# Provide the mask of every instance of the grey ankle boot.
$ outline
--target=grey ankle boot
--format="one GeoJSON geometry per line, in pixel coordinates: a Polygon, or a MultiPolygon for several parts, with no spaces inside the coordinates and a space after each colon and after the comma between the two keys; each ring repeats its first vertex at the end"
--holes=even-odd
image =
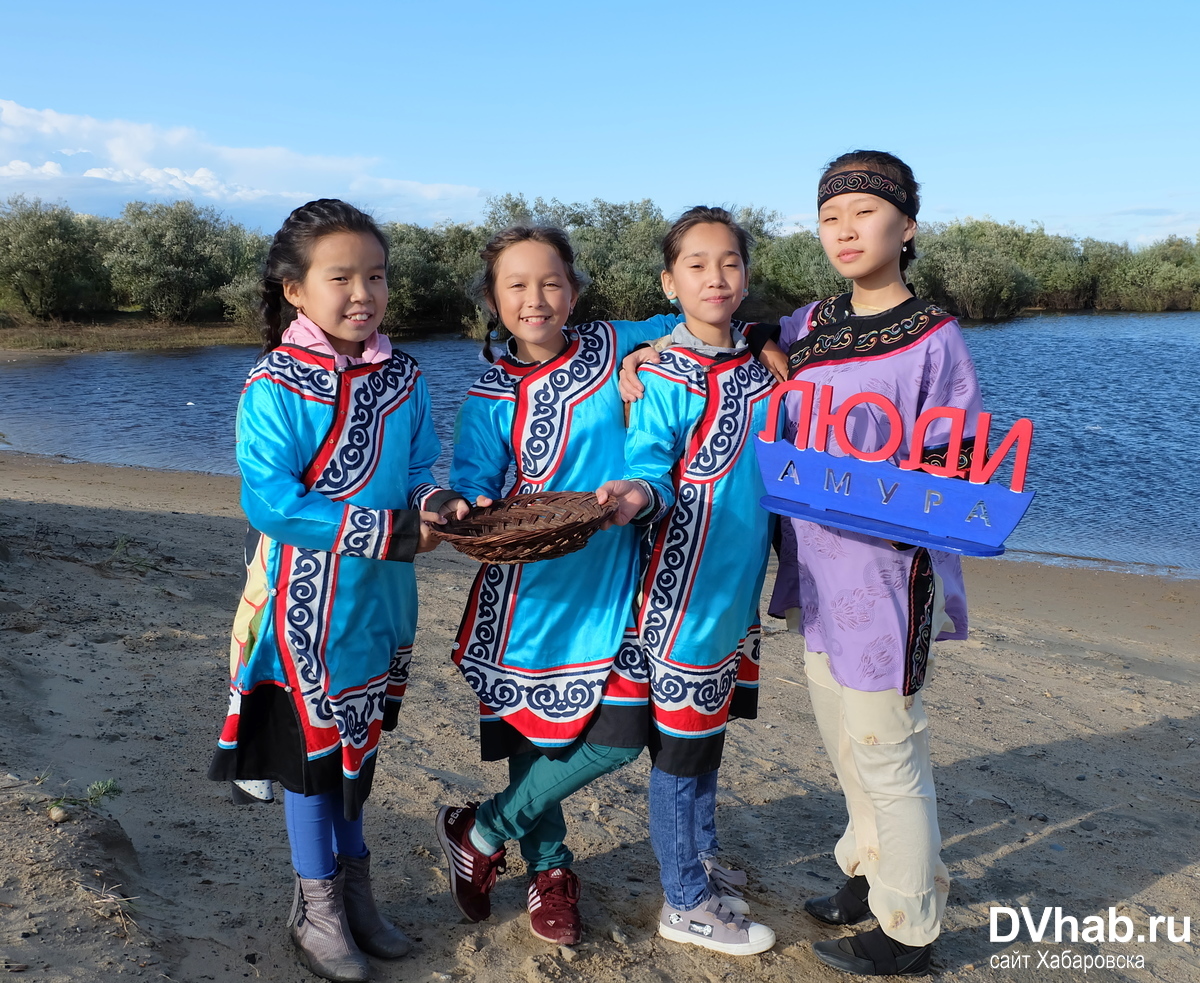
{"type": "Polygon", "coordinates": [[[328,879],[307,879],[296,876],[294,899],[289,921],[292,936],[304,962],[314,974],[337,983],[363,983],[369,979],[369,961],[354,943],[347,920],[343,893],[344,871],[339,870],[335,877],[328,879]]]}
{"type": "Polygon", "coordinates": [[[378,910],[373,896],[369,870],[370,854],[361,858],[341,856],[336,857],[345,876],[344,891],[345,905],[348,923],[355,942],[364,951],[374,956],[385,959],[399,958],[411,952],[412,942],[403,932],[384,918],[378,910]]]}

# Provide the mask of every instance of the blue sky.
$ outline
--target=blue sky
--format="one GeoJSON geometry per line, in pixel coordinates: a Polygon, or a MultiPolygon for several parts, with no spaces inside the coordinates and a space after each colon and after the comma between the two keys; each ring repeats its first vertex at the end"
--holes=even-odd
{"type": "Polygon", "coordinates": [[[826,159],[859,146],[891,150],[909,161],[923,185],[923,221],[983,216],[1045,225],[1048,231],[1138,243],[1200,231],[1200,55],[1200,5],[1192,1],[1106,5],[1090,2],[753,2],[565,2],[288,3],[212,0],[204,5],[0,0],[0,199],[16,193],[66,201],[77,210],[114,215],[126,200],[189,197],[271,232],[291,208],[313,196],[339,196],[369,208],[380,218],[420,222],[479,219],[487,196],[511,191],[567,201],[653,199],[670,215],[696,203],[752,204],[776,210],[792,225],[812,224],[815,182],[826,159]]]}

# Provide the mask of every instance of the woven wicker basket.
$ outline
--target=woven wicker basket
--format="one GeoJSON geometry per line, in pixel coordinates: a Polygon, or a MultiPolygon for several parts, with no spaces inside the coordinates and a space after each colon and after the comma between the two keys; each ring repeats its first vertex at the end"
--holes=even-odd
{"type": "Polygon", "coordinates": [[[599,506],[594,492],[545,492],[518,495],[496,501],[490,506],[473,508],[467,518],[460,520],[450,518],[445,526],[437,530],[440,536],[461,552],[481,561],[491,563],[523,563],[556,558],[581,549],[603,521],[617,510],[616,500],[599,506]]]}

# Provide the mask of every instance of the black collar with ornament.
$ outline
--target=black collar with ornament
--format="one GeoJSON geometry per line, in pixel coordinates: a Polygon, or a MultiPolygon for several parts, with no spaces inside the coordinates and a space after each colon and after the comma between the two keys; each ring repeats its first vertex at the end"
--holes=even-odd
{"type": "Polygon", "coordinates": [[[895,307],[877,314],[855,315],[850,302],[851,294],[847,293],[817,303],[809,317],[808,331],[789,348],[789,375],[794,376],[802,369],[821,362],[841,362],[882,357],[904,350],[953,319],[952,315],[934,305],[915,296],[895,307]]]}

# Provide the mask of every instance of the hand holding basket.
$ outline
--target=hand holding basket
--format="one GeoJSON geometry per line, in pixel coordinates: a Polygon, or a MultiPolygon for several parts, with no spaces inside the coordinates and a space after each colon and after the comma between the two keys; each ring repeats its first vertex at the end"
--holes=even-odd
{"type": "Polygon", "coordinates": [[[617,502],[612,500],[601,506],[594,492],[537,492],[497,500],[490,505],[473,507],[465,519],[449,518],[446,525],[437,529],[438,535],[460,552],[486,563],[524,563],[557,558],[583,548],[592,534],[617,508],[617,502]]]}

